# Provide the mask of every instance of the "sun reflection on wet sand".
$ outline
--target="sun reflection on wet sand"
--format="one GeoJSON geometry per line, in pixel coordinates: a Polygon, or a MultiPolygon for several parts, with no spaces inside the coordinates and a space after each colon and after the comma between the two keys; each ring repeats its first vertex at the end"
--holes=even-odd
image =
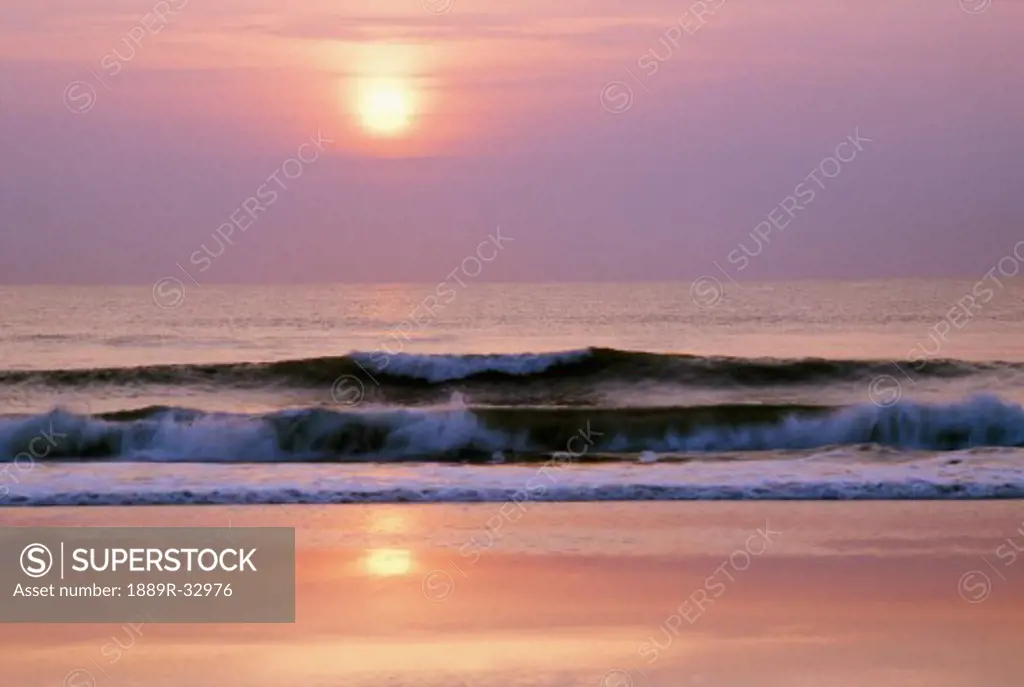
{"type": "Polygon", "coordinates": [[[411,572],[413,565],[411,552],[406,549],[382,549],[369,550],[362,560],[363,567],[368,574],[375,577],[389,577],[406,575],[411,572]]]}
{"type": "MultiPolygon", "coordinates": [[[[1011,687],[1024,669],[1019,650],[1020,578],[1009,569],[988,603],[970,603],[958,593],[956,580],[1020,522],[1014,503],[877,503],[865,504],[538,504],[474,565],[458,572],[459,549],[494,513],[493,506],[332,506],[321,508],[270,508],[76,509],[80,525],[223,525],[230,517],[236,526],[281,525],[297,527],[296,622],[292,625],[24,625],[0,627],[0,656],[6,684],[30,687],[75,686],[212,687],[235,683],[255,687],[375,687],[382,684],[434,687],[462,684],[504,687],[529,674],[534,686],[583,687],[626,685],[705,687],[785,686],[964,687],[1011,687]],[[701,613],[678,610],[709,585],[708,576],[766,518],[782,537],[747,570],[728,568],[735,577],[719,597],[703,596],[701,613]],[[428,597],[423,580],[437,569],[450,569],[454,591],[441,602],[428,597]],[[451,535],[444,545],[429,541],[435,529],[451,535]]],[[[7,509],[8,525],[50,525],[68,518],[70,509],[7,509]]]]}

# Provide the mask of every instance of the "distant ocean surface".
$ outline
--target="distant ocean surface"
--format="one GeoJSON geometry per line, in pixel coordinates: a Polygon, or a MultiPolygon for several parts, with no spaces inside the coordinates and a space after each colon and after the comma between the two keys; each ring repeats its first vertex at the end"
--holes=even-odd
{"type": "Polygon", "coordinates": [[[666,284],[459,285],[196,287],[177,293],[143,287],[3,287],[0,297],[0,505],[489,501],[693,499],[1024,498],[1024,286],[999,274],[974,280],[773,283],[738,285],[712,279],[666,284]]]}

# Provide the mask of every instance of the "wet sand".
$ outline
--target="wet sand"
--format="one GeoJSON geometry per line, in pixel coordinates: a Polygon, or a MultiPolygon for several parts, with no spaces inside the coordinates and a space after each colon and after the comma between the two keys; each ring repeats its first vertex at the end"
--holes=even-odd
{"type": "Polygon", "coordinates": [[[1024,535],[1024,502],[712,503],[525,504],[521,510],[499,504],[266,507],[14,509],[0,510],[5,525],[295,526],[297,544],[296,623],[283,625],[0,625],[0,662],[4,667],[3,683],[20,687],[177,687],[181,686],[314,687],[401,685],[674,686],[952,687],[1018,685],[1024,675],[1021,626],[1024,605],[1024,535]]]}

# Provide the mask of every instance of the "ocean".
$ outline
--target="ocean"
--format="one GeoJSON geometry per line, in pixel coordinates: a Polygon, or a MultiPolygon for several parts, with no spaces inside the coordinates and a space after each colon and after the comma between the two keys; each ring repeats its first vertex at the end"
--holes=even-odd
{"type": "Polygon", "coordinates": [[[292,503],[764,499],[975,499],[1024,498],[1024,286],[997,271],[974,280],[814,281],[738,284],[706,277],[692,283],[362,285],[87,287],[0,287],[0,497],[7,506],[292,503]]]}

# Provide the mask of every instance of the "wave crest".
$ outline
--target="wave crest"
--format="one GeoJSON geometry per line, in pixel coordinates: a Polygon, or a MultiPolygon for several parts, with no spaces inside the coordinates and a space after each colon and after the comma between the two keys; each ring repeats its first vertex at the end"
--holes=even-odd
{"type": "Polygon", "coordinates": [[[730,405],[675,408],[462,408],[431,410],[398,409],[340,412],[319,408],[292,410],[264,415],[224,414],[160,407],[93,416],[76,415],[60,410],[38,416],[0,419],[0,455],[5,459],[101,459],[214,462],[291,461],[381,461],[412,460],[447,462],[491,460],[500,452],[502,461],[531,461],[562,451],[584,460],[612,460],[647,451],[680,454],[809,449],[829,446],[870,444],[913,450],[952,450],[976,447],[1024,447],[1024,407],[986,395],[953,404],[931,405],[902,402],[886,409],[867,404],[842,408],[784,405],[730,405]]]}
{"type": "MultiPolygon", "coordinates": [[[[594,348],[549,353],[444,355],[394,354],[356,352],[349,355],[260,363],[237,363],[186,365],[164,365],[124,368],[0,371],[0,384],[41,384],[51,386],[77,386],[94,384],[218,385],[245,387],[270,384],[329,388],[338,377],[353,376],[398,392],[486,383],[490,386],[536,382],[555,383],[569,379],[585,385],[647,381],[710,388],[743,386],[756,387],[819,384],[870,379],[882,375],[891,375],[896,367],[891,361],[706,357],[683,354],[663,354],[594,348]]],[[[904,363],[919,377],[960,377],[990,373],[1011,374],[1024,370],[1024,363],[977,363],[949,360],[933,360],[924,364],[904,363]]]]}

